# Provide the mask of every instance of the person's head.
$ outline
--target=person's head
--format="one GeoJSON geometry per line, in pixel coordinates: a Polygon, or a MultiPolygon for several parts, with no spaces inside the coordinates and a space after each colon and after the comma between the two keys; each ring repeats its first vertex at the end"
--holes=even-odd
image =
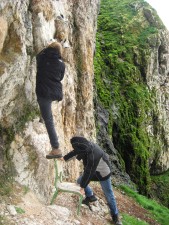
{"type": "Polygon", "coordinates": [[[81,159],[85,159],[87,155],[87,152],[88,154],[91,150],[90,142],[85,138],[81,136],[74,136],[74,137],[70,139],[70,141],[74,150],[76,151],[77,155],[76,154],[76,159],[81,160],[81,159]]]}
{"type": "Polygon", "coordinates": [[[60,57],[62,56],[62,46],[59,42],[55,41],[51,43],[48,45],[48,48],[52,48],[56,49],[60,57]]]}
{"type": "Polygon", "coordinates": [[[72,138],[71,137],[70,141],[72,145],[72,147],[80,153],[84,153],[88,151],[89,151],[90,147],[90,142],[85,138],[81,136],[76,136],[72,138]]]}

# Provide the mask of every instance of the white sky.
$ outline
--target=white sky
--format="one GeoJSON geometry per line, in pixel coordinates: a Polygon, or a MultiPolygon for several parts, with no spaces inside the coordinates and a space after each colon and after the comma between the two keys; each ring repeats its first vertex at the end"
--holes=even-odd
{"type": "Polygon", "coordinates": [[[159,16],[163,22],[164,24],[167,28],[169,31],[169,0],[144,0],[146,1],[156,10],[159,16]]]}

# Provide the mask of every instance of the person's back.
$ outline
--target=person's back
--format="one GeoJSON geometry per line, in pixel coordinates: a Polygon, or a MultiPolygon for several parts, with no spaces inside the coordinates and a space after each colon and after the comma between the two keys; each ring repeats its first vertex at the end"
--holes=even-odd
{"type": "Polygon", "coordinates": [[[65,69],[65,65],[63,61],[61,60],[61,56],[57,49],[49,46],[38,54],[36,58],[37,60],[37,66],[36,87],[36,92],[37,96],[42,97],[49,99],[53,101],[56,100],[60,101],[63,97],[61,80],[63,79],[65,69]]]}

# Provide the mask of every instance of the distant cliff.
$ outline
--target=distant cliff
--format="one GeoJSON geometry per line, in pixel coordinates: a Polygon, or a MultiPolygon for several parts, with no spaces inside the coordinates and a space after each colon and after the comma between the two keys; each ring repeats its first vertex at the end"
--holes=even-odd
{"type": "MultiPolygon", "coordinates": [[[[148,193],[150,186],[150,174],[159,174],[169,169],[169,67],[169,34],[155,11],[151,8],[149,4],[142,0],[137,1],[129,0],[118,1],[116,0],[106,0],[101,3],[100,13],[98,17],[98,28],[95,61],[95,70],[96,96],[95,100],[97,135],[98,139],[103,146],[110,146],[109,143],[113,142],[119,156],[121,164],[123,168],[137,185],[142,193],[148,193]]],[[[110,147],[108,152],[112,152],[110,147]]],[[[117,165],[116,160],[113,164],[117,165]]]]}

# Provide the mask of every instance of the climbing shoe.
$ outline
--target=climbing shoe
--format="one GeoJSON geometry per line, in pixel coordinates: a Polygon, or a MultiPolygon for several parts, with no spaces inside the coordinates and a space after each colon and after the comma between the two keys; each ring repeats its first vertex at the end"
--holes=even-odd
{"type": "Polygon", "coordinates": [[[113,222],[115,225],[123,225],[120,219],[118,214],[116,215],[114,215],[112,216],[113,222]]]}
{"type": "Polygon", "coordinates": [[[87,197],[84,199],[83,198],[82,204],[86,204],[87,206],[90,202],[94,202],[98,200],[97,199],[95,195],[91,195],[93,196],[87,197]]]}
{"type": "Polygon", "coordinates": [[[54,149],[47,155],[46,156],[47,159],[62,158],[62,153],[60,149],[54,149]]]}

